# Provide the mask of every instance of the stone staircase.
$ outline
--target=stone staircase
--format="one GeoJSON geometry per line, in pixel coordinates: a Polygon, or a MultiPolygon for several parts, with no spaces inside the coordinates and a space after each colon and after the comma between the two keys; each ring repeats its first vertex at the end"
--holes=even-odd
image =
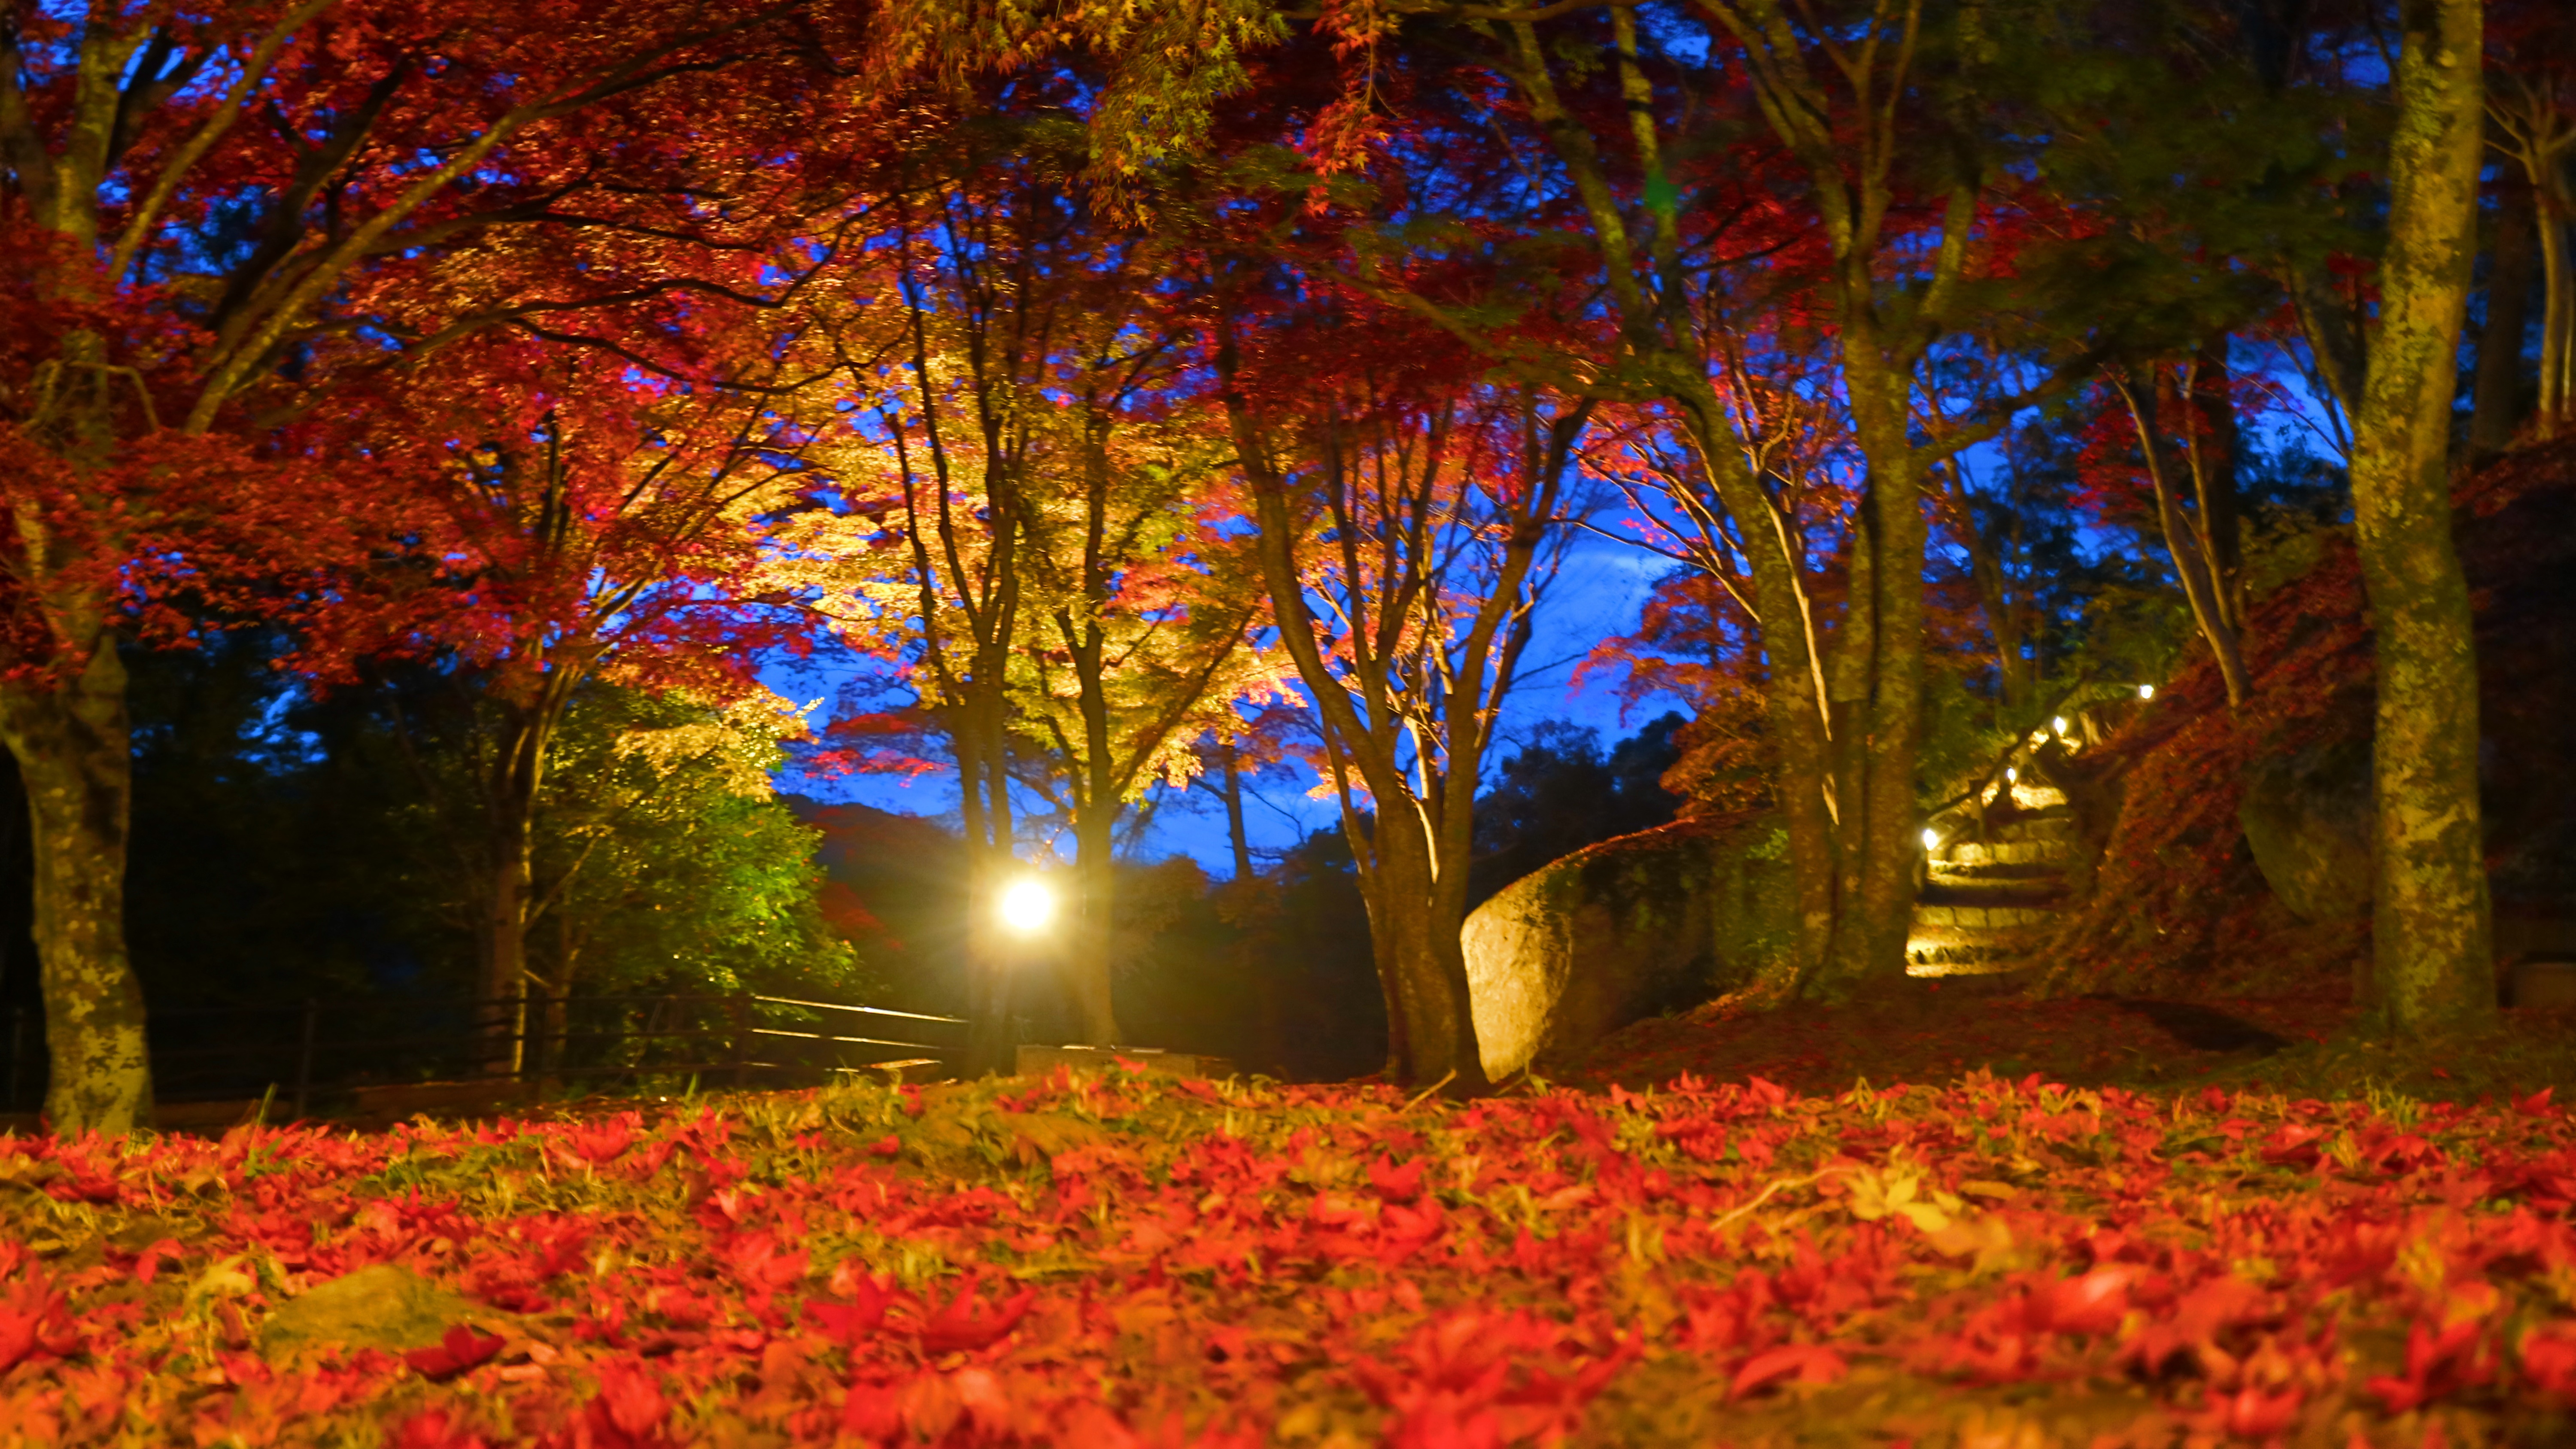
{"type": "Polygon", "coordinates": [[[1929,850],[1928,875],[1918,897],[1907,946],[1909,974],[1918,977],[2002,976],[2032,967],[2031,954],[2048,933],[2069,888],[2066,873],[2076,850],[2074,823],[2063,793],[2049,786],[2015,782],[1990,792],[1982,838],[1974,816],[1962,812],[1934,826],[1940,842],[1929,850]]]}

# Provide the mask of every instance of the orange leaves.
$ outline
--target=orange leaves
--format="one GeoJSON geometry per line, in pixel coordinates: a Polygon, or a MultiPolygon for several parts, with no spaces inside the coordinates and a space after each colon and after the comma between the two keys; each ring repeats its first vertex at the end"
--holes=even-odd
{"type": "Polygon", "coordinates": [[[2520,1365],[2524,1377],[2532,1387],[2558,1400],[2562,1406],[2576,1403],[2576,1321],[2561,1320],[2534,1328],[2524,1336],[2520,1349],[2520,1365]]]}
{"type": "Polygon", "coordinates": [[[1368,1173],[1371,1186],[1381,1198],[1391,1203],[1413,1201],[1422,1195],[1424,1173],[1428,1165],[1427,1159],[1415,1158],[1396,1168],[1387,1157],[1381,1156],[1369,1165],[1368,1173]]]}
{"type": "Polygon", "coordinates": [[[1829,1348],[1812,1344],[1789,1344],[1753,1356],[1737,1369],[1728,1387],[1728,1397],[1740,1399],[1783,1382],[1822,1384],[1838,1380],[1849,1371],[1844,1358],[1829,1348]]]}
{"type": "Polygon", "coordinates": [[[2270,1165],[2304,1168],[2315,1166],[2321,1160],[2323,1129],[2314,1126],[2293,1123],[2285,1125],[2265,1140],[2260,1151],[2261,1160],[2270,1165]]]}
{"type": "Polygon", "coordinates": [[[1407,1337],[1385,1360],[1355,1363],[1353,1376],[1371,1398],[1393,1411],[1387,1443],[1412,1449],[1474,1449],[1523,1442],[1569,1430],[1607,1381],[1638,1355],[1634,1341],[1620,1340],[1606,1346],[1580,1344],[1562,1325],[1528,1312],[1490,1313],[1473,1308],[1439,1313],[1407,1337]]]}
{"type": "Polygon", "coordinates": [[[565,1143],[572,1157],[581,1162],[596,1166],[607,1164],[624,1155],[635,1142],[640,1119],[636,1113],[628,1112],[602,1122],[581,1124],[565,1133],[565,1143]]]}
{"type": "Polygon", "coordinates": [[[2185,1293],[2123,1347],[2122,1360],[2148,1375],[2161,1372],[2180,1355],[2200,1354],[2200,1367],[2207,1370],[2220,1333],[2260,1315],[2263,1296],[2261,1289],[2231,1274],[2201,1283],[2185,1293]]]}
{"type": "Polygon", "coordinates": [[[2240,1440],[2269,1441],[2293,1426],[2305,1396],[2296,1388],[2272,1394],[2259,1388],[2249,1387],[2237,1391],[2213,1396],[2207,1410],[2196,1418],[2202,1426],[2240,1440]]]}
{"type": "Polygon", "coordinates": [[[887,1312],[898,1296],[876,1278],[853,1276],[854,1300],[847,1303],[818,1298],[805,1301],[804,1322],[821,1330],[829,1342],[851,1351],[862,1347],[886,1320],[887,1312]]]}
{"type": "Polygon", "coordinates": [[[2078,1276],[2058,1279],[2034,1289],[2024,1301],[2023,1320],[2033,1331],[2095,1335],[2115,1330],[2129,1307],[2129,1286],[2137,1275],[2135,1270],[2116,1265],[2098,1268],[2078,1276]]]}
{"type": "Polygon", "coordinates": [[[402,1357],[419,1373],[432,1380],[448,1379],[491,1360],[502,1350],[505,1340],[496,1335],[483,1335],[460,1323],[448,1329],[438,1345],[406,1352],[402,1357]]]}
{"type": "Polygon", "coordinates": [[[397,1428],[389,1443],[391,1449],[491,1449],[484,1436],[460,1424],[457,1417],[442,1409],[430,1409],[410,1417],[397,1428]]]}
{"type": "Polygon", "coordinates": [[[787,1249],[772,1232],[758,1231],[737,1235],[718,1246],[715,1254],[735,1282],[754,1295],[767,1295],[802,1280],[807,1274],[811,1255],[803,1248],[787,1249]]]}
{"type": "Polygon", "coordinates": [[[598,1367],[598,1392],[587,1404],[575,1432],[574,1443],[582,1449],[664,1449],[672,1442],[660,1432],[671,1410],[652,1371],[631,1360],[613,1360],[598,1367]]]}
{"type": "Polygon", "coordinates": [[[75,1350],[78,1342],[64,1316],[65,1298],[39,1269],[11,1284],[0,1298],[0,1374],[39,1354],[63,1355],[75,1350]]]}
{"type": "Polygon", "coordinates": [[[953,1300],[933,1314],[921,1329],[920,1342],[923,1353],[932,1357],[954,1352],[970,1352],[987,1348],[1011,1333],[1028,1314],[1038,1298],[1035,1290],[1025,1289],[998,1303],[987,1306],[979,1293],[970,1288],[959,1291],[953,1300]]]}
{"type": "Polygon", "coordinates": [[[2483,1316],[2470,1316],[2440,1327],[2419,1320],[2409,1326],[2403,1373],[2371,1377],[2366,1386],[2394,1413],[2402,1413],[2468,1388],[2485,1386],[2496,1380],[2499,1366],[2493,1324],[2483,1316]]]}

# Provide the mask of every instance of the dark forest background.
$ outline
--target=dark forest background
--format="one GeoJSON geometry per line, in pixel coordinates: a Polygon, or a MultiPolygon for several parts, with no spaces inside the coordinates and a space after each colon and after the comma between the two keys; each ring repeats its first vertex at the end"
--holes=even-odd
{"type": "MultiPolygon", "coordinates": [[[[464,911],[476,824],[452,778],[475,744],[477,684],[470,671],[409,668],[318,697],[270,667],[282,640],[247,630],[212,634],[194,651],[130,650],[137,745],[129,901],[130,946],[164,1049],[180,1052],[238,1032],[248,1007],[281,1042],[303,1001],[432,1009],[471,993],[476,949],[464,911]]],[[[578,995],[754,991],[938,1013],[962,1011],[962,852],[953,828],[923,817],[734,790],[699,764],[620,790],[617,734],[685,726],[705,709],[594,684],[576,712],[571,753],[549,781],[539,884],[559,895],[540,923],[534,955],[550,970],[570,939],[579,939],[578,995]]],[[[1249,1069],[1310,1081],[1366,1074],[1385,1059],[1384,1010],[1348,844],[1336,826],[1257,859],[1253,879],[1217,879],[1189,857],[1124,864],[1118,1000],[1139,1044],[1224,1054],[1249,1069]]],[[[1474,900],[1584,845],[1669,821],[1684,802],[1660,783],[1679,758],[1684,715],[1669,711],[1615,743],[1588,727],[1543,721],[1501,762],[1478,806],[1474,900]]],[[[37,1052],[41,1013],[31,926],[25,801],[15,767],[0,767],[0,995],[21,1052],[37,1052]]],[[[1070,1011],[1043,947],[1032,949],[1015,982],[1019,1029],[1031,1040],[1063,1039],[1070,1011]]],[[[33,1060],[21,1072],[22,1095],[42,1080],[33,1060]]]]}

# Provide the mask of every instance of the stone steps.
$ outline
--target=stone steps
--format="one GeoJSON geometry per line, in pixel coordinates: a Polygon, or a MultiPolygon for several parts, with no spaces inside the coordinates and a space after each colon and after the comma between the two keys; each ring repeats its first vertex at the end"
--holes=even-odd
{"type": "Polygon", "coordinates": [[[2012,890],[1949,890],[1945,887],[1927,887],[1913,900],[1925,910],[1966,910],[1970,908],[2054,910],[2066,899],[2066,889],[2042,882],[2023,882],[2012,890]]]}
{"type": "Polygon", "coordinates": [[[2013,905],[1918,904],[1913,917],[1918,931],[1924,927],[1947,927],[1978,930],[1990,929],[2043,927],[2055,918],[2053,906],[2025,904],[2013,905]]]}
{"type": "Polygon", "coordinates": [[[2055,882],[2064,879],[2064,869],[2059,863],[2033,862],[2014,864],[1994,863],[1970,865],[1935,859],[1930,864],[1928,879],[1936,883],[1971,885],[1986,883],[2021,882],[2055,882]]]}
{"type": "Polygon", "coordinates": [[[1949,863],[1959,865],[2063,865],[2074,860],[2075,844],[2071,839],[2005,840],[1988,843],[1969,841],[1952,842],[1943,848],[1942,857],[1949,863]]]}
{"type": "Polygon", "coordinates": [[[1931,925],[1919,919],[1908,940],[1909,975],[1927,977],[1986,975],[2027,968],[2030,954],[2046,933],[2034,928],[1963,928],[1931,925]]]}
{"type": "Polygon", "coordinates": [[[2066,893],[2066,881],[2062,872],[2014,868],[2014,874],[1967,874],[1936,871],[1917,894],[1919,903],[1929,906],[2023,906],[2054,907],[2066,893]]]}
{"type": "Polygon", "coordinates": [[[1954,838],[1933,849],[1924,886],[1919,894],[1908,942],[1909,974],[1924,977],[1977,977],[2002,985],[2032,969],[2032,955],[2048,935],[2068,887],[2066,874],[2078,851],[2074,820],[2062,794],[2053,788],[2016,783],[2008,807],[1993,810],[1983,838],[1954,838]]]}

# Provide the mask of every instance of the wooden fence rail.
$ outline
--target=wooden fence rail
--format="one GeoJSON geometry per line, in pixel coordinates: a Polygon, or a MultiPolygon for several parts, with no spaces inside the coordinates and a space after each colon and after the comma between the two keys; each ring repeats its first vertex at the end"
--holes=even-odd
{"type": "MultiPolygon", "coordinates": [[[[716,1081],[728,1086],[805,1085],[899,1061],[955,1064],[962,1050],[965,1019],[872,1006],[740,993],[588,996],[553,1004],[530,997],[276,1002],[155,1012],[148,1023],[156,1096],[165,1106],[255,1098],[275,1103],[279,1117],[311,1116],[317,1103],[439,1080],[536,1089],[641,1087],[645,1081],[716,1081]]],[[[6,1068],[0,1070],[0,1113],[27,1113],[40,1105],[45,1065],[42,1019],[21,1007],[9,1019],[6,1068]]]]}

